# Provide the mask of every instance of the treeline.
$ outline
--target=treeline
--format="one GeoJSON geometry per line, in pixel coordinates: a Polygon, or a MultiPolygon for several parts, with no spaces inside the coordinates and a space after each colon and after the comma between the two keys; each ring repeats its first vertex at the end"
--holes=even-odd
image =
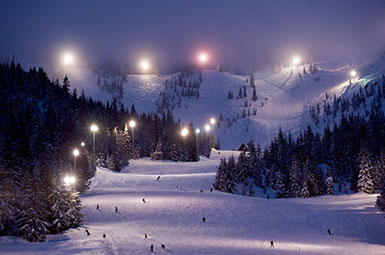
{"type": "MultiPolygon", "coordinates": [[[[236,185],[242,185],[242,193],[246,193],[247,186],[250,194],[253,185],[265,189],[269,187],[276,190],[277,198],[284,197],[309,197],[321,195],[326,193],[334,194],[333,185],[337,184],[340,193],[348,190],[372,193],[376,190],[382,189],[384,194],[385,152],[383,145],[385,141],[385,118],[383,113],[379,110],[371,112],[368,118],[351,115],[347,118],[343,116],[339,125],[335,125],[332,129],[326,127],[322,135],[311,130],[310,126],[294,141],[290,134],[286,135],[280,129],[276,138],[272,141],[270,146],[262,152],[259,146],[255,147],[251,141],[248,145],[248,151],[240,154],[237,163],[233,157],[227,161],[223,159],[218,169],[217,176],[214,187],[219,190],[234,193],[236,185]]],[[[378,202],[384,209],[384,195],[381,195],[378,202]]]]}
{"type": "MultiPolygon", "coordinates": [[[[0,64],[0,235],[14,235],[21,236],[31,241],[43,241],[46,234],[58,232],[79,225],[82,219],[79,193],[87,189],[96,167],[96,163],[118,171],[128,164],[128,159],[152,155],[157,149],[162,148],[162,159],[193,161],[198,160],[195,135],[190,135],[184,138],[180,136],[181,125],[173,120],[171,112],[160,117],[154,114],[138,114],[133,105],[130,110],[114,102],[105,104],[85,97],[83,92],[79,97],[76,90],[70,93],[70,81],[66,76],[62,82],[49,79],[42,68],[25,71],[20,64],[12,63],[0,64]],[[89,128],[92,123],[99,125],[99,130],[96,134],[96,161],[92,154],[92,134],[89,128]],[[131,130],[127,126],[127,122],[132,119],[136,121],[134,148],[130,147],[132,143],[131,130]],[[65,187],[63,180],[67,174],[75,174],[77,183],[65,187]],[[76,148],[80,150],[75,173],[72,151],[76,148]],[[85,143],[84,147],[79,146],[81,142],[85,143]]],[[[193,128],[190,124],[190,134],[193,134],[193,128]]],[[[198,153],[207,153],[202,149],[198,153]]]]}

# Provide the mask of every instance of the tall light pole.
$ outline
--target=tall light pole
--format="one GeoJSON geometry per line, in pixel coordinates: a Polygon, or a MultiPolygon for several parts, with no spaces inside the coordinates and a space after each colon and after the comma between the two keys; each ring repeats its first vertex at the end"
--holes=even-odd
{"type": "MultiPolygon", "coordinates": [[[[209,136],[208,136],[210,129],[211,131],[211,126],[208,124],[205,125],[205,130],[207,133],[207,135],[205,141],[205,151],[207,147],[207,141],[209,138],[209,136]]],[[[210,148],[211,150],[211,145],[210,148]]]]}
{"type": "Polygon", "coordinates": [[[200,132],[200,130],[198,127],[195,131],[196,137],[196,144],[197,156],[199,160],[199,146],[198,148],[199,145],[198,140],[198,136],[200,132]]]}
{"type": "Polygon", "coordinates": [[[97,125],[96,124],[92,124],[90,127],[90,129],[93,134],[93,155],[95,161],[95,134],[99,129],[97,125]]]}
{"type": "Polygon", "coordinates": [[[132,132],[132,154],[133,158],[135,158],[135,154],[134,143],[134,129],[136,125],[136,122],[133,120],[132,119],[129,123],[130,128],[131,126],[132,132]]]}
{"type": "Polygon", "coordinates": [[[74,161],[74,172],[76,172],[76,160],[80,153],[78,149],[74,149],[73,151],[74,161]]]}

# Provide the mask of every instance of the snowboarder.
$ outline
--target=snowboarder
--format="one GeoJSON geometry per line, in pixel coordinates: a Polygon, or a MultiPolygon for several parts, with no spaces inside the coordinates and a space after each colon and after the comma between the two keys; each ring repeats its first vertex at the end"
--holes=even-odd
{"type": "Polygon", "coordinates": [[[154,252],[154,246],[155,245],[151,244],[150,249],[151,252],[154,252]]]}
{"type": "Polygon", "coordinates": [[[331,235],[331,231],[332,230],[328,229],[328,234],[331,235]]]}
{"type": "Polygon", "coordinates": [[[115,207],[115,212],[118,212],[118,207],[115,207]]]}
{"type": "Polygon", "coordinates": [[[206,222],[206,218],[204,217],[202,218],[203,222],[206,222]]]}
{"type": "Polygon", "coordinates": [[[157,179],[158,181],[160,178],[160,176],[158,176],[157,179]]]}
{"type": "Polygon", "coordinates": [[[88,229],[85,229],[85,232],[88,234],[86,235],[90,235],[90,233],[88,229]]]}
{"type": "Polygon", "coordinates": [[[104,238],[106,238],[106,234],[104,232],[103,237],[104,238]]]}
{"type": "Polygon", "coordinates": [[[274,243],[271,239],[270,246],[270,248],[273,248],[274,247],[274,243]]]}
{"type": "Polygon", "coordinates": [[[99,204],[97,204],[96,210],[99,210],[99,204]]]}
{"type": "Polygon", "coordinates": [[[143,198],[142,201],[144,203],[146,203],[145,198],[143,198]]]}
{"type": "Polygon", "coordinates": [[[203,193],[203,190],[201,188],[200,192],[203,193]]]}
{"type": "Polygon", "coordinates": [[[213,188],[210,188],[210,192],[213,192],[213,188]]]}
{"type": "Polygon", "coordinates": [[[146,232],[144,235],[145,239],[149,238],[148,237],[146,232]]]}
{"type": "Polygon", "coordinates": [[[161,244],[161,248],[164,249],[165,249],[165,245],[163,244],[161,244]]]}

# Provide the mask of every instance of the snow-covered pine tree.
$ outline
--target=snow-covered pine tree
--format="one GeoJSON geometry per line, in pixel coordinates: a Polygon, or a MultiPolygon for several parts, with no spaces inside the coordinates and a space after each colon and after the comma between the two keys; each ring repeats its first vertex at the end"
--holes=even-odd
{"type": "Polygon", "coordinates": [[[385,151],[382,151],[380,155],[376,161],[375,162],[375,166],[374,164],[375,170],[374,182],[375,188],[376,190],[380,190],[382,187],[384,181],[385,173],[385,151]]]}
{"type": "Polygon", "coordinates": [[[295,153],[292,158],[291,166],[290,171],[290,196],[293,197],[298,197],[302,196],[302,190],[301,179],[302,181],[301,174],[301,168],[300,163],[295,153]]]}
{"type": "Polygon", "coordinates": [[[385,211],[385,178],[383,183],[381,192],[377,199],[376,203],[379,208],[384,211],[385,211]]]}
{"type": "Polygon", "coordinates": [[[359,168],[358,183],[357,187],[358,191],[361,191],[367,193],[374,193],[375,189],[375,187],[373,181],[374,168],[373,163],[368,150],[367,150],[366,146],[363,146],[359,154],[359,168]]]}
{"type": "Polygon", "coordinates": [[[246,184],[248,183],[248,179],[250,176],[250,171],[248,162],[248,158],[246,155],[245,151],[242,151],[239,156],[238,158],[237,165],[237,182],[244,183],[242,184],[246,184]]]}
{"type": "Polygon", "coordinates": [[[225,158],[221,158],[219,167],[218,168],[216,175],[215,182],[214,181],[213,186],[216,190],[223,191],[224,191],[225,182],[224,177],[225,179],[225,174],[227,167],[227,163],[225,158]]]}
{"type": "Polygon", "coordinates": [[[276,176],[275,185],[274,187],[276,191],[276,198],[283,198],[287,197],[287,191],[286,186],[283,181],[283,177],[280,171],[277,171],[276,176]]]}
{"type": "Polygon", "coordinates": [[[170,158],[172,161],[177,162],[179,159],[179,155],[178,150],[176,144],[172,144],[170,151],[170,158]]]}
{"type": "Polygon", "coordinates": [[[334,182],[332,177],[330,175],[326,180],[326,192],[327,194],[332,195],[334,192],[334,182]]]}
{"type": "Polygon", "coordinates": [[[236,177],[236,167],[235,160],[234,156],[231,156],[228,160],[228,161],[224,177],[225,181],[225,192],[234,194],[235,193],[236,177]]]}

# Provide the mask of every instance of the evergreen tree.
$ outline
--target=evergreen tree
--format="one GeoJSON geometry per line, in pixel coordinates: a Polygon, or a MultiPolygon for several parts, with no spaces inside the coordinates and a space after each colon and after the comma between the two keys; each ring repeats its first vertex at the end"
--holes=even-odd
{"type": "Polygon", "coordinates": [[[326,192],[327,194],[332,195],[334,192],[334,182],[332,177],[330,175],[326,180],[326,192]]]}
{"type": "Polygon", "coordinates": [[[385,179],[383,184],[380,196],[379,195],[376,202],[377,206],[382,210],[385,211],[385,179]]]}
{"type": "Polygon", "coordinates": [[[358,186],[357,184],[358,191],[360,191],[368,193],[374,193],[375,189],[373,181],[373,177],[374,169],[373,163],[366,146],[363,146],[360,152],[359,157],[359,167],[358,186]]]}

